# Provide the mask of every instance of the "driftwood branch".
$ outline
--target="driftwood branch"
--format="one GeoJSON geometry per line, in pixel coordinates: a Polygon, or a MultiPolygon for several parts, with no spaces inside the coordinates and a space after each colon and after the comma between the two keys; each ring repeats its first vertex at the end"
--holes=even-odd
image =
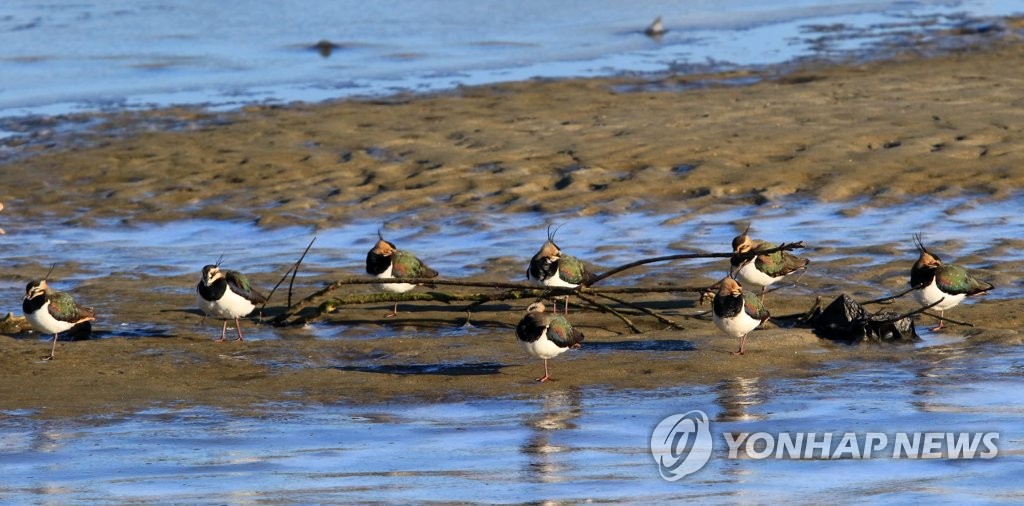
{"type": "Polygon", "coordinates": [[[921,311],[921,314],[936,318],[936,319],[958,325],[970,327],[975,327],[975,325],[971,323],[967,322],[950,319],[943,316],[938,315],[925,311],[921,311]]]}
{"type": "MultiPolygon", "coordinates": [[[[600,294],[682,293],[687,292],[700,293],[707,287],[685,286],[633,287],[605,287],[595,288],[583,287],[577,288],[539,287],[535,284],[457,280],[449,280],[433,278],[420,278],[406,279],[402,278],[402,283],[501,289],[507,291],[491,294],[473,294],[467,299],[452,298],[448,300],[469,300],[474,302],[466,310],[491,301],[520,299],[528,297],[541,297],[580,294],[600,294]]],[[[331,293],[347,285],[379,284],[383,281],[379,278],[353,277],[335,281],[326,287],[298,301],[272,320],[272,324],[279,325],[291,318],[304,308],[321,302],[327,299],[331,293]]],[[[375,294],[387,298],[377,299],[366,302],[400,302],[426,299],[402,298],[406,296],[414,297],[423,293],[412,292],[403,294],[375,294]]]]}
{"type": "Polygon", "coordinates": [[[593,305],[602,311],[611,314],[621,320],[626,325],[629,330],[635,334],[643,333],[632,321],[631,321],[624,315],[609,306],[596,301],[592,298],[581,294],[576,294],[579,298],[593,305]]]}
{"type": "Polygon", "coordinates": [[[429,301],[447,303],[465,301],[472,301],[480,304],[496,300],[513,300],[527,298],[533,298],[543,295],[544,291],[539,289],[529,291],[511,291],[503,292],[501,297],[495,297],[495,294],[468,293],[462,294],[453,294],[438,292],[376,293],[368,294],[353,294],[337,297],[323,298],[319,305],[310,311],[303,311],[313,305],[309,304],[277,316],[270,323],[277,326],[304,324],[319,318],[325,314],[333,312],[340,306],[365,304],[419,301],[429,301]]]}
{"type": "Polygon", "coordinates": [[[875,304],[883,304],[901,297],[916,290],[924,287],[923,283],[922,285],[913,286],[907,289],[896,294],[890,295],[889,296],[871,300],[859,303],[862,305],[875,304]]]}
{"type": "Polygon", "coordinates": [[[804,247],[802,241],[791,243],[784,243],[777,247],[763,250],[740,253],[706,253],[680,254],[649,258],[636,261],[613,268],[592,278],[589,285],[592,285],[611,276],[632,268],[652,263],[676,260],[687,259],[728,258],[736,257],[744,259],[777,252],[782,251],[787,251],[804,247]]]}
{"type": "MultiPolygon", "coordinates": [[[[298,260],[282,277],[269,293],[260,309],[261,313],[276,291],[292,271],[297,272],[298,267],[317,238],[315,235],[298,260]]],[[[293,273],[292,277],[292,281],[289,286],[289,292],[287,305],[291,307],[292,284],[295,277],[293,273]]]]}
{"type": "MultiPolygon", "coordinates": [[[[620,319],[634,332],[639,332],[639,328],[624,315],[612,308],[597,301],[592,297],[600,297],[631,308],[673,327],[680,327],[675,322],[639,305],[612,296],[612,294],[701,293],[706,290],[706,286],[607,287],[580,287],[576,288],[540,287],[532,283],[525,283],[459,280],[428,278],[403,278],[400,282],[430,286],[444,286],[486,288],[502,291],[491,293],[448,294],[434,291],[428,292],[365,294],[353,294],[334,298],[331,293],[347,285],[378,284],[395,281],[366,277],[352,277],[339,280],[292,304],[290,284],[287,308],[270,322],[275,325],[288,325],[317,318],[341,305],[385,302],[436,301],[447,303],[458,301],[471,301],[463,310],[467,312],[487,302],[531,298],[544,298],[568,295],[576,295],[599,310],[612,314],[620,319]],[[311,313],[305,309],[311,306],[319,306],[311,313]]],[[[802,242],[786,243],[774,248],[749,253],[700,253],[671,255],[640,260],[611,269],[593,278],[590,285],[632,268],[651,263],[685,259],[720,258],[742,257],[749,258],[764,254],[803,248],[802,242]]],[[[312,245],[312,240],[293,268],[289,270],[274,289],[275,291],[291,273],[293,283],[299,266],[312,245]]]]}
{"type": "Polygon", "coordinates": [[[643,307],[604,293],[598,293],[597,296],[601,297],[626,306],[652,317],[663,323],[675,328],[682,328],[679,324],[665,317],[664,317],[653,311],[643,307]]]}
{"type": "Polygon", "coordinates": [[[901,314],[883,320],[878,323],[892,323],[918,314],[925,313],[929,309],[937,305],[945,299],[943,298],[929,305],[901,314]]]}

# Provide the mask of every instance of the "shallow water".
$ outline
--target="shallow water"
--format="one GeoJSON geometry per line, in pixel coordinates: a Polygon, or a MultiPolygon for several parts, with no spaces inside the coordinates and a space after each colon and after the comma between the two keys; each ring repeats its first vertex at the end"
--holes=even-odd
{"type": "MultiPolygon", "coordinates": [[[[1012,238],[1024,237],[1024,219],[1018,211],[1024,203],[1024,196],[1019,195],[1003,200],[921,198],[899,206],[876,208],[853,203],[783,202],[759,206],[735,207],[689,217],[683,215],[670,217],[637,213],[607,216],[508,214],[463,216],[413,228],[383,227],[385,238],[413,252],[446,277],[465,277],[494,271],[487,262],[502,261],[509,281],[524,281],[526,264],[546,238],[546,225],[560,226],[555,240],[563,250],[603,269],[648,257],[695,252],[726,252],[734,236],[749,222],[753,237],[775,241],[803,241],[808,248],[800,253],[825,266],[831,276],[855,273],[858,269],[896,261],[906,263],[908,272],[917,255],[912,236],[920,232],[926,244],[949,261],[982,267],[998,264],[1021,265],[1024,252],[1012,238]]],[[[173,276],[198,274],[202,266],[224,257],[224,266],[250,273],[284,273],[315,235],[316,239],[300,274],[362,275],[366,252],[372,247],[383,224],[376,220],[358,220],[338,228],[317,231],[300,227],[265,229],[246,223],[200,220],[129,226],[113,223],[85,228],[54,222],[42,226],[13,217],[3,223],[7,233],[0,242],[4,267],[33,266],[22,275],[40,278],[51,263],[57,265],[53,278],[65,288],[98,276],[173,276]],[[65,275],[60,266],[73,260],[77,273],[65,275]],[[232,237],[231,242],[215,241],[216,237],[232,237]]],[[[24,282],[0,282],[0,311],[18,311],[24,282]]],[[[645,275],[671,274],[678,279],[680,265],[703,267],[723,263],[719,260],[693,260],[654,268],[645,275]]],[[[1019,280],[989,295],[998,299],[1024,295],[1024,287],[1019,280]]],[[[191,286],[161,287],[170,293],[191,293],[191,286]]],[[[628,282],[628,276],[608,279],[608,284],[628,282]]]]}
{"type": "MultiPolygon", "coordinates": [[[[127,416],[96,415],[85,419],[39,419],[32,410],[0,413],[0,501],[117,504],[137,501],[251,504],[289,502],[489,502],[560,501],[641,502],[694,499],[704,502],[777,502],[796,496],[808,501],[1019,501],[1014,477],[1021,467],[1024,404],[1015,393],[1024,372],[1024,352],[1018,347],[980,347],[943,351],[936,358],[864,365],[834,361],[816,376],[794,379],[743,377],[708,386],[683,386],[646,391],[611,391],[598,387],[572,388],[553,383],[525,387],[522,397],[428,404],[385,404],[372,406],[275,404],[260,407],[256,416],[191,405],[162,405],[127,416]],[[696,409],[709,413],[714,432],[887,432],[926,430],[945,432],[999,431],[1000,456],[993,460],[729,460],[721,439],[706,468],[673,484],[662,480],[647,448],[651,430],[663,417],[696,409]]],[[[691,251],[721,251],[749,220],[756,237],[805,241],[814,267],[806,276],[840,276],[870,266],[900,263],[898,287],[916,256],[910,233],[920,231],[929,245],[951,258],[965,258],[969,264],[1021,266],[1021,253],[1008,238],[1021,237],[1024,221],[1019,212],[1022,196],[1001,201],[921,199],[887,209],[814,202],[779,203],[687,217],[642,215],[600,216],[475,215],[414,229],[384,228],[388,239],[414,250],[448,276],[478,275],[486,258],[506,259],[514,281],[544,238],[547,223],[562,224],[557,240],[565,250],[608,266],[644,257],[691,251]],[[838,260],[849,251],[858,255],[853,263],[838,260]]],[[[370,219],[318,232],[303,228],[262,229],[253,225],[201,220],[125,227],[111,222],[87,229],[53,222],[44,227],[10,218],[0,244],[4,267],[58,265],[53,283],[62,289],[105,275],[189,276],[223,253],[226,265],[252,272],[283,272],[314,233],[319,237],[307,260],[305,273],[357,274],[381,224],[370,219]],[[210,237],[233,237],[232,245],[211,252],[210,237]],[[75,275],[61,275],[61,263],[75,260],[75,275]]],[[[395,366],[381,371],[376,360],[337,366],[411,376],[423,381],[464,374],[491,374],[503,364],[490,362],[395,366]]],[[[428,341],[435,333],[375,326],[370,330],[317,323],[306,330],[313,338],[330,340],[399,337],[428,341]]],[[[117,322],[117,314],[96,327],[101,338],[172,334],[174,329],[117,322]]],[[[0,282],[1,311],[19,312],[24,279],[0,282]]],[[[628,351],[656,354],[662,345],[683,351],[692,344],[681,341],[636,341],[628,351]]],[[[938,349],[965,336],[924,332],[918,348],[938,349]]],[[[281,338],[279,329],[246,327],[251,340],[281,338]]],[[[1020,297],[1022,288],[1019,279],[989,295],[995,298],[1020,297]]],[[[189,300],[194,285],[161,287],[175,300],[189,300]]],[[[472,335],[480,330],[452,328],[443,332],[472,335]]],[[[602,354],[601,343],[589,343],[588,352],[602,354]]],[[[644,275],[673,272],[661,267],[644,275]]],[[[882,296],[882,287],[865,286],[882,296]]]]}
{"type": "MultiPolygon", "coordinates": [[[[839,3],[820,0],[773,0],[754,3],[737,0],[695,1],[672,5],[654,1],[546,2],[479,2],[462,0],[439,3],[319,1],[296,5],[249,1],[213,4],[194,0],[168,2],[163,0],[50,3],[10,0],[0,20],[0,117],[184,104],[230,107],[257,102],[317,101],[359,95],[392,94],[401,91],[447,90],[457,86],[544,77],[594,76],[634,72],[683,72],[784,62],[806,56],[830,57],[922,36],[927,31],[977,22],[969,17],[1005,15],[1021,11],[1021,6],[996,0],[865,0],[839,3]],[[655,41],[641,31],[660,14],[669,32],[655,41]],[[313,46],[323,39],[336,45],[326,55],[313,46]]],[[[15,135],[22,127],[14,123],[5,128],[15,135]]]]}
{"type": "Polygon", "coordinates": [[[1024,405],[1014,391],[1024,373],[1024,353],[1018,348],[985,348],[975,357],[954,354],[934,363],[860,366],[842,363],[843,373],[800,379],[766,381],[747,376],[709,386],[667,388],[659,391],[607,391],[600,388],[562,388],[557,382],[538,386],[534,399],[499,399],[423,405],[391,404],[363,407],[268,405],[257,418],[192,406],[155,407],[122,419],[97,415],[89,420],[38,420],[27,411],[0,413],[0,499],[14,503],[36,502],[117,504],[138,501],[250,504],[288,502],[495,502],[552,501],[645,502],[688,498],[708,502],[774,502],[797,496],[806,501],[1019,501],[1022,495],[1014,477],[1022,466],[1024,405]],[[665,416],[697,409],[707,412],[713,432],[808,432],[999,431],[999,456],[991,460],[895,460],[888,458],[829,460],[727,459],[726,447],[719,438],[708,466],[676,483],[663,481],[647,448],[651,429],[665,416]]]}

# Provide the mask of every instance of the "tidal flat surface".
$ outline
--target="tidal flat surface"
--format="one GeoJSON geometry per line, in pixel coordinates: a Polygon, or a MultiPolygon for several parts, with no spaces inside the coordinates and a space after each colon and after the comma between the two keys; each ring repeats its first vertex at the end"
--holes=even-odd
{"type": "MultiPolygon", "coordinates": [[[[309,502],[628,502],[691,499],[706,502],[764,502],[800,495],[807,500],[1020,500],[1011,476],[1021,467],[1023,405],[1013,393],[1024,372],[1024,354],[1019,346],[955,326],[942,334],[924,331],[918,346],[877,347],[867,352],[820,342],[805,330],[756,331],[747,357],[728,357],[729,343],[706,322],[627,339],[618,323],[579,313],[593,336],[582,349],[551,361],[557,381],[538,385],[530,379],[540,366],[514,345],[511,328],[520,313],[514,306],[482,310],[483,325],[466,329],[443,307],[426,310],[445,323],[423,326],[414,303],[392,324],[372,317],[384,307],[370,307],[296,330],[243,323],[250,343],[221,345],[210,342],[216,329],[188,311],[199,265],[208,262],[208,236],[236,237],[219,255],[250,268],[261,282],[271,282],[315,231],[300,227],[273,229],[205,220],[134,226],[28,227],[14,219],[2,246],[8,265],[37,269],[74,254],[73,273],[53,282],[75,291],[102,309],[95,340],[62,344],[57,361],[17,364],[20,370],[104,368],[99,379],[126,366],[87,350],[101,341],[117,344],[143,374],[153,361],[171,359],[160,381],[192,386],[128,404],[82,402],[71,416],[62,414],[61,396],[0,412],[0,499],[13,502],[185,502],[251,504],[309,502]],[[696,409],[709,413],[713,432],[1000,432],[999,457],[989,460],[823,460],[729,459],[721,437],[707,467],[677,483],[662,480],[647,447],[651,430],[663,417],[696,409]],[[404,398],[344,395],[346,377],[334,373],[366,377],[372,384],[414,383],[404,398]],[[713,360],[731,363],[722,374],[709,381],[693,381],[693,369],[714,368],[692,354],[711,347],[713,360]],[[279,394],[258,390],[257,377],[299,377],[279,394]],[[239,376],[221,393],[194,384],[209,375],[239,376]],[[134,300],[159,301],[146,312],[174,311],[147,323],[130,306],[134,300]],[[778,370],[778,353],[812,357],[789,370],[778,370]],[[503,383],[502,388],[474,392],[459,382],[503,383]],[[119,297],[101,298],[104,283],[117,285],[119,297]],[[302,381],[303,374],[326,374],[325,384],[302,381]],[[620,369],[638,387],[600,369],[620,369]],[[235,369],[234,363],[252,364],[254,373],[235,369]],[[247,390],[239,402],[222,400],[247,390]],[[366,353],[341,351],[361,345],[366,353]]],[[[998,299],[1015,305],[1022,257],[1005,239],[1021,235],[1020,198],[994,202],[966,197],[955,201],[921,199],[889,209],[801,202],[700,215],[692,219],[649,215],[557,217],[561,247],[606,266],[680,251],[721,251],[748,221],[758,237],[804,241],[813,267],[796,286],[769,295],[776,306],[796,308],[841,289],[874,297],[903,287],[916,254],[906,230],[911,216],[929,222],[919,230],[934,249],[992,277],[1001,288],[970,308],[975,315],[998,299]]],[[[481,215],[420,229],[384,228],[393,241],[416,249],[452,277],[483,275],[514,280],[545,235],[545,219],[531,215],[481,215]],[[475,263],[453,251],[474,251],[475,263]],[[493,259],[500,268],[488,269],[482,259],[493,259]]],[[[338,229],[320,230],[298,287],[308,291],[332,276],[356,274],[380,224],[368,221],[338,229]]],[[[641,285],[672,275],[675,282],[711,282],[724,271],[723,261],[692,261],[643,270],[641,285]]],[[[117,386],[114,378],[56,387],[65,395],[117,386]]],[[[7,311],[16,312],[22,283],[10,281],[2,286],[7,311]]],[[[676,316],[698,310],[670,305],[660,309],[676,316]]],[[[23,352],[35,339],[13,339],[23,352]]],[[[51,389],[45,379],[32,388],[51,389]]]]}

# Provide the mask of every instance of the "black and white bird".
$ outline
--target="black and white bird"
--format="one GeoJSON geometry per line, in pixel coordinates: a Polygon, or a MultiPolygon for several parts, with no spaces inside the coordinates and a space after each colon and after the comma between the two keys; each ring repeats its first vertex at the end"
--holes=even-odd
{"type": "Polygon", "coordinates": [[[758,297],[751,293],[745,293],[739,283],[730,277],[726,277],[718,283],[718,288],[713,300],[713,321],[717,328],[727,335],[740,339],[739,348],[733,355],[741,355],[745,353],[745,343],[747,334],[755,329],[770,317],[769,313],[764,307],[758,297]]]}
{"type": "MultiPolygon", "coordinates": [[[[438,272],[430,268],[413,254],[407,251],[400,250],[392,243],[385,240],[378,230],[378,241],[372,249],[367,253],[366,262],[366,272],[381,279],[421,278],[433,278],[438,276],[438,272]]],[[[416,284],[398,282],[400,283],[382,283],[374,285],[385,292],[404,293],[416,288],[416,284]]],[[[390,318],[397,315],[398,302],[395,302],[393,309],[385,318],[390,318]]]]}
{"type": "MultiPolygon", "coordinates": [[[[919,258],[911,268],[910,286],[918,288],[912,292],[916,300],[923,306],[929,306],[935,304],[933,308],[940,311],[940,317],[944,317],[944,311],[957,306],[965,297],[982,294],[995,288],[992,284],[975,279],[964,267],[953,264],[944,264],[938,256],[928,251],[924,246],[919,235],[915,235],[914,239],[919,252],[919,258]]],[[[930,330],[936,331],[944,328],[944,321],[940,319],[938,325],[930,330]]]]}
{"type": "Polygon", "coordinates": [[[234,320],[238,337],[234,340],[240,341],[244,340],[239,323],[239,319],[252,313],[257,305],[267,302],[267,298],[254,288],[244,274],[237,271],[221,269],[219,263],[215,265],[207,265],[203,267],[201,279],[197,286],[197,302],[200,309],[207,315],[224,320],[221,337],[216,341],[223,342],[226,338],[226,332],[228,320],[234,320]]]}
{"type": "Polygon", "coordinates": [[[661,16],[657,16],[644,30],[644,34],[654,39],[660,39],[667,31],[664,26],[661,16]]]}
{"type": "Polygon", "coordinates": [[[77,325],[95,320],[95,314],[93,309],[79,305],[69,293],[49,289],[46,279],[36,281],[32,281],[27,284],[23,304],[23,311],[26,319],[36,331],[46,334],[53,334],[53,341],[50,354],[43,358],[48,361],[54,358],[55,349],[59,333],[68,331],[77,325]]]}
{"type": "MultiPolygon", "coordinates": [[[[557,233],[557,227],[553,232],[549,226],[547,232],[547,239],[538,252],[532,257],[527,269],[527,279],[533,279],[548,287],[569,288],[575,288],[589,285],[594,277],[581,260],[573,256],[564,253],[554,242],[554,234],[557,233]]],[[[565,312],[568,313],[568,295],[565,299],[565,312]]]]}
{"type": "Polygon", "coordinates": [[[748,234],[750,227],[749,223],[746,230],[732,240],[733,254],[730,260],[731,267],[730,276],[734,278],[748,288],[760,288],[760,301],[763,303],[767,286],[794,272],[805,269],[809,262],[809,259],[802,258],[785,251],[777,251],[773,253],[750,256],[745,255],[751,252],[765,251],[776,248],[775,244],[767,242],[752,240],[748,234]]]}
{"type": "Polygon", "coordinates": [[[529,355],[544,360],[544,375],[536,380],[542,382],[551,379],[548,369],[548,360],[570,349],[578,349],[584,339],[583,333],[573,328],[565,317],[545,313],[545,306],[543,302],[537,302],[528,306],[526,315],[521,319],[516,328],[515,332],[518,339],[529,355]]]}

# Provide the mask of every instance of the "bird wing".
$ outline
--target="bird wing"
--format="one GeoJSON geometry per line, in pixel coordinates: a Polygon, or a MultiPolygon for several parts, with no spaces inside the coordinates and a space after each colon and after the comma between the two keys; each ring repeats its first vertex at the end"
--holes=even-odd
{"type": "Polygon", "coordinates": [[[562,316],[557,316],[552,318],[548,326],[547,333],[547,338],[560,347],[571,347],[576,346],[582,342],[584,338],[583,334],[577,330],[562,316]]]}
{"type": "Polygon", "coordinates": [[[753,293],[743,293],[744,299],[744,310],[751,318],[763,321],[767,320],[771,315],[761,302],[759,297],[753,293]]]}
{"type": "Polygon", "coordinates": [[[225,272],[225,278],[229,288],[235,293],[245,298],[255,304],[265,303],[268,299],[252,286],[246,276],[240,272],[229,270],[225,272]]]}
{"type": "Polygon", "coordinates": [[[437,272],[427,266],[415,256],[413,254],[399,250],[394,253],[392,257],[392,276],[396,278],[432,278],[438,276],[437,272]]]}
{"type": "Polygon", "coordinates": [[[52,293],[48,298],[50,303],[48,309],[51,315],[58,320],[68,322],[77,323],[94,319],[94,309],[82,306],[75,302],[72,296],[65,292],[61,292],[57,291],[52,293]]]}
{"type": "MultiPolygon", "coordinates": [[[[801,258],[784,251],[778,251],[770,254],[757,256],[756,264],[759,270],[770,276],[775,277],[783,276],[791,273],[804,267],[809,263],[809,259],[801,258]]],[[[778,246],[771,243],[761,243],[755,250],[765,250],[775,248],[778,246]]]]}
{"type": "Polygon", "coordinates": [[[964,294],[969,295],[973,295],[993,289],[994,286],[986,282],[980,281],[971,276],[965,268],[954,264],[942,264],[935,272],[936,283],[943,292],[955,295],[964,294]]]}
{"type": "Polygon", "coordinates": [[[572,284],[587,285],[593,277],[591,273],[587,270],[582,261],[570,255],[561,255],[558,266],[560,277],[565,281],[572,284]]]}

